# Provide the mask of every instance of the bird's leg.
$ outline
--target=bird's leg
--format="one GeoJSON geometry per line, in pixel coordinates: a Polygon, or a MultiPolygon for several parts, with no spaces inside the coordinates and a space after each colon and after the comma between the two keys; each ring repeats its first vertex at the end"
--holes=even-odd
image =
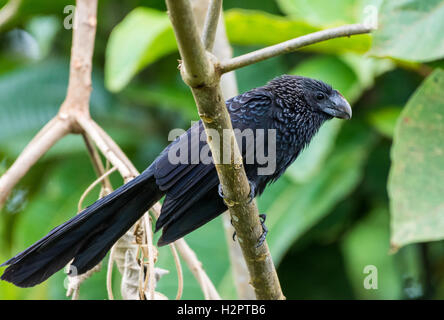
{"type": "MultiPolygon", "coordinates": [[[[262,214],[260,215],[261,219],[261,224],[264,232],[262,236],[260,237],[259,242],[257,246],[258,247],[262,244],[265,239],[265,237],[268,232],[268,230],[264,223],[266,218],[266,214],[262,214]]],[[[256,185],[255,183],[248,180],[250,187],[249,199],[248,203],[251,203],[254,198],[256,194],[256,185]]],[[[222,184],[219,183],[218,188],[218,193],[221,198],[224,199],[226,198],[223,193],[222,184]]],[[[232,236],[233,241],[235,241],[236,237],[236,232],[235,230],[232,236]]],[[[231,220],[230,218],[230,222],[233,227],[233,225],[232,218],[231,220]]]]}
{"type": "Polygon", "coordinates": [[[266,218],[266,214],[261,214],[259,215],[261,222],[261,224],[263,232],[259,239],[258,240],[258,244],[257,242],[256,248],[260,247],[264,242],[267,234],[268,233],[268,229],[265,224],[266,218]]]}

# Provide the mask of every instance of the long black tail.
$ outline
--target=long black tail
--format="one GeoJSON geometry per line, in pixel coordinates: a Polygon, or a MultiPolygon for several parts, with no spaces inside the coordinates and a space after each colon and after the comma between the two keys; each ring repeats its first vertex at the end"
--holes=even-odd
{"type": "Polygon", "coordinates": [[[21,287],[30,287],[40,283],[62,268],[74,258],[72,265],[77,274],[81,274],[89,270],[101,261],[112,246],[153,204],[161,198],[162,193],[157,186],[151,168],[149,168],[136,178],[90,206],[70,220],[52,230],[43,238],[24,251],[2,264],[1,266],[10,265],[0,278],[21,287]]]}

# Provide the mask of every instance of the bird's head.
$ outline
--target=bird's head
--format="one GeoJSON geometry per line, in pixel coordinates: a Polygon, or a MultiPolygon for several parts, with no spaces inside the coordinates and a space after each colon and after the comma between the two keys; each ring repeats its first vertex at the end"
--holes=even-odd
{"type": "Polygon", "coordinates": [[[299,76],[284,75],[273,80],[268,84],[271,86],[287,101],[292,102],[308,109],[313,112],[318,113],[328,118],[334,117],[344,119],[351,119],[352,115],[352,111],[350,105],[344,97],[336,90],[335,90],[329,85],[321,81],[305,77],[299,76]]]}

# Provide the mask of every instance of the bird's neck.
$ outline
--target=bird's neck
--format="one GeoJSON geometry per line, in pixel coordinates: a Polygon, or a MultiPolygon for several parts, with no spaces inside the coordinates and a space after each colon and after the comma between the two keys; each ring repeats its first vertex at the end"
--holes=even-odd
{"type": "Polygon", "coordinates": [[[276,130],[277,146],[289,150],[293,150],[297,153],[306,147],[322,125],[327,119],[327,117],[323,117],[322,114],[317,113],[305,108],[299,108],[295,112],[294,108],[284,107],[275,109],[273,114],[274,122],[274,127],[276,130]]]}

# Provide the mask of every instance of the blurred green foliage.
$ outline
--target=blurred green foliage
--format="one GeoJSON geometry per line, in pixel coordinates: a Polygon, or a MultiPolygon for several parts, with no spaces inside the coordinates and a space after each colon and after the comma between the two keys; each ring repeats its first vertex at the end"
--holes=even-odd
{"type": "MultiPolygon", "coordinates": [[[[236,71],[240,93],[263,84],[274,77],[285,73],[302,75],[324,80],[340,91],[353,105],[353,121],[333,120],[324,126],[311,144],[278,182],[270,186],[258,200],[259,210],[268,214],[268,241],[287,299],[401,299],[444,298],[444,243],[439,241],[416,244],[412,242],[442,240],[443,205],[444,133],[442,129],[444,120],[443,73],[443,38],[437,31],[444,20],[443,1],[408,1],[354,0],[308,1],[304,0],[244,1],[225,0],[224,5],[227,33],[236,55],[332,26],[362,21],[375,8],[380,8],[380,29],[372,36],[364,35],[332,40],[308,47],[301,51],[273,58],[236,71]],[[371,265],[378,269],[378,290],[364,289],[365,267],[371,265]],[[390,240],[396,245],[410,244],[396,253],[390,252],[390,240]],[[371,53],[390,59],[375,58],[365,53],[372,46],[371,53]],[[390,169],[390,197],[386,190],[390,169]],[[435,37],[422,36],[434,32],[435,37]]],[[[192,96],[177,71],[178,54],[163,0],[103,0],[99,2],[98,25],[95,48],[91,108],[93,116],[116,141],[140,170],[144,169],[168,143],[167,136],[170,129],[180,127],[185,129],[198,117],[192,96]]],[[[71,31],[63,28],[65,2],[24,0],[19,12],[0,34],[0,175],[6,170],[31,138],[57,111],[67,88],[71,31]]],[[[0,261],[5,260],[34,242],[55,226],[75,214],[79,198],[95,177],[80,137],[71,136],[63,139],[31,170],[16,188],[0,215],[0,261]]],[[[219,217],[186,237],[223,298],[236,298],[222,223],[219,217]]],[[[46,282],[34,288],[21,289],[0,281],[0,299],[66,299],[64,285],[65,276],[61,270],[46,282]]],[[[173,260],[168,248],[161,247],[157,266],[171,271],[158,282],[158,290],[173,299],[177,288],[177,277],[173,260]]],[[[106,299],[105,268],[81,285],[80,299],[106,299]]],[[[188,268],[184,267],[185,299],[203,299],[198,285],[188,268]]],[[[115,270],[113,277],[114,292],[118,298],[120,274],[115,270]]],[[[123,182],[114,174],[111,180],[115,188],[123,182]]],[[[92,193],[85,201],[91,204],[98,195],[92,193]]]]}

